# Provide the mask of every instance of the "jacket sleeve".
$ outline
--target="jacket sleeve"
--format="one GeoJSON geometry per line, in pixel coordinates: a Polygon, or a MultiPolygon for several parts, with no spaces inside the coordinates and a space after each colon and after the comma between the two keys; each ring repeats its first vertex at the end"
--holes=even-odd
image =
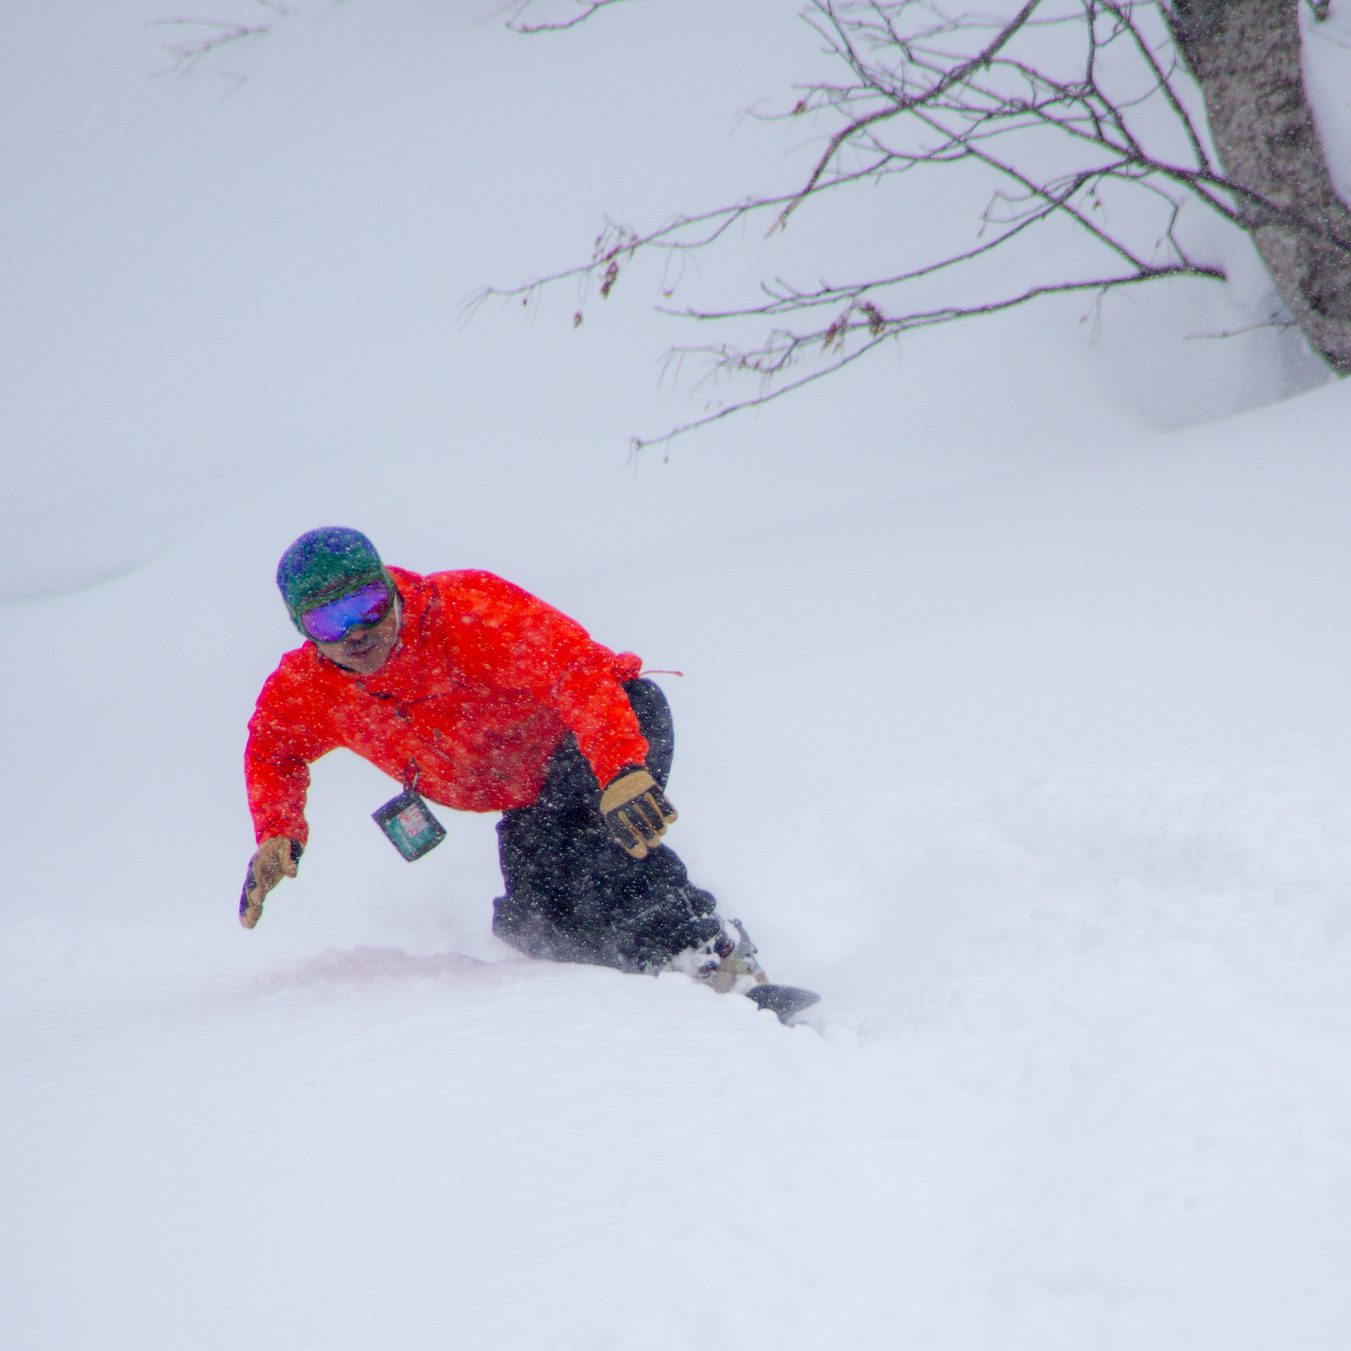
{"type": "MultiPolygon", "coordinates": [[[[487,572],[471,574],[478,641],[469,642],[463,655],[472,653],[491,667],[496,678],[507,685],[528,691],[553,708],[573,735],[603,788],[626,766],[644,764],[649,748],[621,682],[636,677],[642,664],[632,653],[618,655],[593,640],[574,620],[515,585],[487,572]]],[[[448,607],[453,614],[463,601],[448,597],[448,607]]]]}
{"type": "Polygon", "coordinates": [[[288,836],[303,845],[308,841],[308,825],[304,812],[310,777],[309,764],[338,745],[336,740],[325,727],[326,719],[316,700],[306,699],[304,687],[291,679],[283,666],[264,685],[249,723],[245,757],[246,788],[257,843],[274,836],[288,836]]]}
{"type": "Polygon", "coordinates": [[[580,749],[591,765],[599,786],[603,789],[624,767],[645,764],[649,748],[627,696],[615,673],[616,657],[607,650],[601,648],[599,655],[574,662],[561,672],[553,687],[555,705],[563,721],[575,735],[580,749]]]}

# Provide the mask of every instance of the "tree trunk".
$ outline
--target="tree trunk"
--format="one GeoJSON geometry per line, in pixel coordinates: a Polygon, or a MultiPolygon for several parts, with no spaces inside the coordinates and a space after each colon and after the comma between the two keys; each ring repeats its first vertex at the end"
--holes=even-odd
{"type": "Polygon", "coordinates": [[[1306,94],[1302,72],[1298,0],[1171,0],[1174,35],[1200,85],[1214,143],[1226,177],[1255,195],[1238,203],[1277,290],[1311,344],[1340,375],[1351,375],[1351,211],[1333,186],[1306,94]]]}

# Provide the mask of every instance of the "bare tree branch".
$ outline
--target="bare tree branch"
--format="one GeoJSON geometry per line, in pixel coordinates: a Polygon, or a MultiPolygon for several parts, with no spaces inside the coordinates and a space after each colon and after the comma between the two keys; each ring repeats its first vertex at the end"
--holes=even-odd
{"type": "MultiPolygon", "coordinates": [[[[760,354],[721,347],[673,348],[670,358],[697,355],[714,357],[716,371],[729,373],[756,372],[767,382],[788,369],[804,348],[816,344],[841,352],[838,359],[813,371],[773,386],[766,384],[760,393],[734,402],[653,437],[633,437],[630,444],[635,451],[660,445],[751,408],[765,406],[852,365],[887,341],[905,332],[1008,311],[1050,296],[1089,292],[1100,295],[1125,285],[1166,278],[1224,279],[1216,269],[1177,267],[1142,275],[1126,275],[1032,287],[1015,295],[970,306],[956,306],[908,315],[900,321],[885,320],[865,311],[858,320],[844,319],[824,329],[805,334],[776,332],[760,354]],[[869,333],[862,345],[847,353],[841,350],[849,334],[869,333]]],[[[690,317],[711,318],[732,317],[736,312],[710,313],[690,317]]]]}
{"type": "MultiPolygon", "coordinates": [[[[1212,148],[1194,59],[1179,33],[1210,32],[1224,6],[1253,8],[1265,0],[1026,0],[1007,21],[951,12],[927,0],[813,0],[805,19],[844,74],[796,88],[792,106],[765,119],[829,118],[822,148],[797,186],[674,218],[647,232],[607,222],[589,260],[542,276],[521,287],[485,291],[478,297],[529,297],[568,277],[609,297],[623,272],[651,253],[670,260],[729,243],[734,228],[765,212],[773,216],[764,238],[775,236],[809,201],[822,208],[861,185],[904,187],[903,176],[940,173],[961,165],[990,183],[985,210],[955,227],[950,244],[926,255],[900,243],[900,262],[854,280],[801,285],[779,276],[760,284],[760,299],[720,304],[668,304],[676,286],[663,276],[660,313],[699,323],[771,323],[769,332],[741,347],[721,343],[673,348],[674,364],[700,354],[716,376],[751,375],[759,390],[637,445],[653,445],[804,388],[906,332],[1017,308],[1054,295],[1095,294],[1158,280],[1224,281],[1223,269],[1192,254],[1187,223],[1200,212],[1254,235],[1268,229],[1316,244],[1325,254],[1351,255],[1351,232],[1326,205],[1227,174],[1212,148]],[[1059,220],[1074,248],[1030,255],[1022,243],[1059,220]],[[998,284],[1011,266],[1032,270],[1027,283],[1008,293],[998,284]],[[937,282],[970,278],[958,301],[933,294],[937,282]]],[[[575,22],[614,0],[578,0],[588,8],[575,22]]]]}
{"type": "Polygon", "coordinates": [[[598,11],[623,2],[625,0],[575,0],[581,7],[580,12],[569,19],[558,22],[524,23],[519,19],[531,6],[531,0],[524,0],[516,9],[516,16],[506,26],[521,34],[535,34],[545,32],[557,32],[575,28],[590,18],[598,11]]]}
{"type": "Polygon", "coordinates": [[[273,19],[253,25],[204,19],[176,18],[151,21],[145,27],[166,27],[192,30],[192,35],[165,45],[165,50],[173,59],[173,64],[159,74],[187,74],[202,60],[227,46],[270,32],[279,18],[289,17],[295,12],[293,7],[282,0],[256,0],[259,5],[273,13],[273,19]]]}
{"type": "MultiPolygon", "coordinates": [[[[1043,0],[1027,0],[1022,9],[978,56],[946,73],[935,85],[916,96],[895,96],[892,107],[881,109],[842,128],[835,134],[804,185],[782,212],[772,228],[785,229],[789,217],[802,201],[812,193],[841,147],[860,132],[883,120],[898,117],[909,111],[915,111],[936,100],[971,74],[989,63],[1027,21],[1043,0]]],[[[820,7],[835,21],[834,8],[829,0],[821,0],[820,7]]]]}

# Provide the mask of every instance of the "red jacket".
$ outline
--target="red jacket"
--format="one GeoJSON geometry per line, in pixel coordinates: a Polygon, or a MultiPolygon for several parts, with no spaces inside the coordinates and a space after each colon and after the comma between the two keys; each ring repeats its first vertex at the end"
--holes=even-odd
{"type": "Polygon", "coordinates": [[[648,747],[621,684],[639,675],[640,659],[630,653],[617,655],[592,640],[578,624],[521,589],[486,571],[455,571],[423,576],[390,567],[403,607],[399,644],[379,672],[363,677],[327,661],[310,642],[286,654],[262,688],[249,728],[244,768],[257,841],[279,835],[307,841],[304,811],[310,763],[337,747],[348,747],[389,774],[439,804],[463,810],[492,811],[529,805],[541,789],[550,757],[570,730],[603,787],[624,767],[645,762],[648,747]]]}

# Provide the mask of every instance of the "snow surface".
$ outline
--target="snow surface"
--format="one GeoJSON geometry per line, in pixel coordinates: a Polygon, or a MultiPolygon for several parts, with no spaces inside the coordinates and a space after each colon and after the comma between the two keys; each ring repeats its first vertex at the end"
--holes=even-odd
{"type": "MultiPolygon", "coordinates": [[[[1268,303],[1257,269],[1229,244],[1241,284],[1116,299],[1093,317],[1065,305],[927,335],[812,392],[633,463],[623,440],[697,412],[705,392],[658,380],[666,329],[637,278],[572,330],[573,294],[461,320],[468,293],[570,261],[609,212],[640,223],[795,173],[818,144],[738,116],[810,72],[814,44],[771,0],[632,4],[549,40],[506,33],[501,12],[422,1],[207,5],[201,17],[278,22],[180,75],[165,76],[163,0],[11,6],[1,103],[2,268],[0,609],[15,647],[2,701],[7,885],[0,934],[0,1347],[17,1351],[414,1348],[1035,1351],[1342,1351],[1351,1325],[1351,1016],[1348,425],[1351,389],[1314,382],[1296,341],[1270,330],[1214,341],[1268,303]],[[274,560],[294,534],[330,520],[363,527],[405,567],[494,567],[663,669],[679,727],[673,844],[755,936],[770,973],[824,993],[816,1028],[795,1028],[684,981],[521,961],[488,933],[497,880],[491,819],[446,814],[449,842],[410,870],[366,819],[395,789],[354,756],[321,761],[311,790],[312,848],[252,934],[236,924],[237,889],[252,845],[238,764],[253,694],[293,635],[271,589],[274,560]]],[[[1325,134],[1347,144],[1345,16],[1312,51],[1325,134]]]]}

